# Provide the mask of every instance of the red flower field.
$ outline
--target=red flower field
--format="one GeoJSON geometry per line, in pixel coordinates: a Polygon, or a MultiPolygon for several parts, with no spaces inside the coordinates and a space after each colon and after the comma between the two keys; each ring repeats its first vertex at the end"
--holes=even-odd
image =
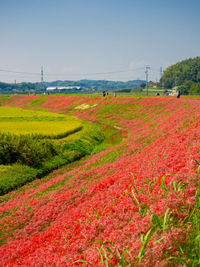
{"type": "Polygon", "coordinates": [[[99,152],[70,165],[62,167],[42,179],[38,179],[27,185],[0,198],[0,236],[1,240],[0,255],[0,266],[171,266],[173,261],[177,267],[176,257],[180,257],[180,248],[187,240],[191,232],[191,226],[185,223],[196,202],[195,195],[198,189],[199,180],[200,144],[200,99],[164,97],[152,98],[113,98],[107,98],[88,96],[46,96],[40,105],[27,105],[41,97],[13,96],[6,105],[33,109],[44,108],[49,111],[75,115],[82,120],[97,123],[105,130],[105,136],[109,131],[109,127],[113,128],[113,134],[110,138],[112,146],[107,146],[99,152]],[[90,107],[86,109],[76,108],[84,103],[90,107]],[[121,142],[113,142],[117,138],[121,138],[121,142]]]}

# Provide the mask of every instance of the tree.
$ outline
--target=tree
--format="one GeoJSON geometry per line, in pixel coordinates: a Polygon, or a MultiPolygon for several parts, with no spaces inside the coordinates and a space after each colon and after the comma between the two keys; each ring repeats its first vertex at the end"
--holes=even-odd
{"type": "Polygon", "coordinates": [[[146,87],[146,83],[143,83],[139,86],[143,89],[146,87]]]}
{"type": "Polygon", "coordinates": [[[197,57],[192,59],[192,58],[184,60],[168,67],[164,72],[161,79],[164,83],[166,88],[171,88],[175,86],[179,86],[184,84],[186,81],[199,82],[200,80],[200,57],[197,57]]]}

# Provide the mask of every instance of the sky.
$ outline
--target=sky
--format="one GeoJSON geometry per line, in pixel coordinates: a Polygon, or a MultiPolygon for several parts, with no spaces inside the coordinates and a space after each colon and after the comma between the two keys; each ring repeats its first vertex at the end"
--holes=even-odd
{"type": "Polygon", "coordinates": [[[150,65],[149,80],[160,80],[160,66],[164,69],[170,65],[187,58],[200,56],[200,36],[199,32],[200,24],[200,0],[194,0],[0,0],[0,81],[5,82],[35,82],[40,81],[41,66],[43,66],[45,81],[62,80],[77,80],[82,79],[113,80],[124,81],[138,79],[145,80],[145,66],[150,65]]]}

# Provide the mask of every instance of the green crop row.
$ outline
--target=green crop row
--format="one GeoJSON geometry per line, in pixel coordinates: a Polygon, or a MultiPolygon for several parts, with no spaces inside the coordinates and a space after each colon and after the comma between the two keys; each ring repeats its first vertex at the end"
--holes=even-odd
{"type": "Polygon", "coordinates": [[[2,107],[1,105],[0,110],[0,118],[25,118],[30,117],[41,120],[43,118],[51,118],[66,118],[66,116],[56,113],[47,112],[31,110],[26,110],[21,108],[15,107],[2,107]]]}

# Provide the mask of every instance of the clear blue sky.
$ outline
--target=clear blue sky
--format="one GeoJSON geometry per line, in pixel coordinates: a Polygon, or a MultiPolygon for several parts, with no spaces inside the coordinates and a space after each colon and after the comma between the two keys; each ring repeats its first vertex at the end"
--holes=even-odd
{"type": "MultiPolygon", "coordinates": [[[[74,80],[83,79],[133,80],[138,78],[145,79],[144,71],[146,64],[150,65],[150,79],[154,80],[159,79],[159,67],[165,68],[178,61],[191,57],[200,56],[200,36],[199,32],[200,24],[200,0],[194,0],[0,0],[0,9],[1,13],[0,20],[0,70],[6,70],[35,73],[39,73],[42,64],[44,68],[44,77],[46,81],[61,79],[65,80],[70,79],[74,80]]],[[[12,73],[0,71],[0,81],[14,82],[15,78],[18,82],[25,81],[40,81],[40,75],[12,73]]]]}

